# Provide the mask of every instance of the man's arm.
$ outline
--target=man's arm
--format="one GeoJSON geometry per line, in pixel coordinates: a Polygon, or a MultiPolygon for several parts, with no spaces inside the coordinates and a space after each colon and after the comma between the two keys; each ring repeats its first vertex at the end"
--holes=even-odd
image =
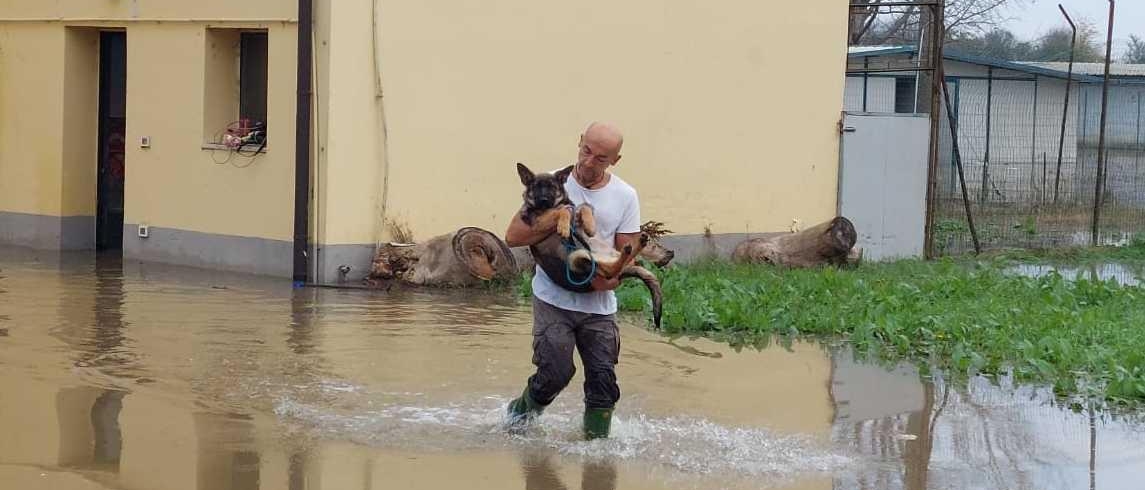
{"type": "Polygon", "coordinates": [[[530,227],[521,218],[519,210],[513,217],[505,234],[505,241],[507,246],[511,247],[530,246],[541,241],[554,232],[556,228],[556,220],[539,218],[534,221],[534,226],[530,227]]]}

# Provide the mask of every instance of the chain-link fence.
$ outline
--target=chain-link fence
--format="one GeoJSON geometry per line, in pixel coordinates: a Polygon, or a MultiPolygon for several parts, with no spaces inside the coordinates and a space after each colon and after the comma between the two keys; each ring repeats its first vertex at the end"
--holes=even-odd
{"type": "MultiPolygon", "coordinates": [[[[1089,244],[1095,192],[1102,89],[1101,83],[1071,81],[1068,109],[1066,105],[1066,80],[1062,77],[1033,76],[1005,77],[949,76],[947,81],[966,187],[980,240],[984,248],[1016,247],[1035,248],[1089,244]]],[[[1103,243],[1125,242],[1145,229],[1145,116],[1145,84],[1118,82],[1110,85],[1106,132],[1106,174],[1099,240],[1103,243]]],[[[947,116],[943,112],[934,231],[936,251],[941,255],[973,250],[954,154],[947,116]]]]}

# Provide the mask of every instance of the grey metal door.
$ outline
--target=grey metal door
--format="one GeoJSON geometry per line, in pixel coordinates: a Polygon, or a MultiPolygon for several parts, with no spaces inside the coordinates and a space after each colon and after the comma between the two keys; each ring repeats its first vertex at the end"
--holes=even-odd
{"type": "Polygon", "coordinates": [[[878,260],[922,256],[924,243],[926,176],[929,139],[929,120],[926,114],[858,114],[844,113],[841,141],[838,211],[854,223],[858,236],[858,245],[864,249],[864,260],[878,260]]]}

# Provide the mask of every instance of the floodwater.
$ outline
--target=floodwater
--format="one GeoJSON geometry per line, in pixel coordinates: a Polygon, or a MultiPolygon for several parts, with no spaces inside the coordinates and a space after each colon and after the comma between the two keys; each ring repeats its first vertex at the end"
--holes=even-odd
{"type": "Polygon", "coordinates": [[[1113,281],[1123,286],[1141,286],[1145,272],[1138,267],[1120,263],[1112,262],[1081,266],[1059,266],[1047,264],[1021,264],[1013,266],[1007,269],[1008,272],[1028,277],[1040,277],[1055,272],[1064,278],[1077,280],[1082,279],[1096,281],[1113,281]]]}
{"type": "Polygon", "coordinates": [[[808,343],[737,350],[713,341],[663,338],[634,323],[624,323],[619,377],[623,393],[609,440],[579,441],[580,373],[529,434],[511,437],[499,429],[505,403],[519,393],[530,371],[530,307],[501,293],[292,289],[286,281],[108,259],[0,247],[0,488],[77,490],[120,489],[179,490],[332,489],[717,489],[1119,489],[1140,488],[1145,468],[1145,424],[1059,408],[1045,389],[979,380],[955,387],[923,381],[912,367],[885,368],[858,362],[845,350],[808,343]]]}

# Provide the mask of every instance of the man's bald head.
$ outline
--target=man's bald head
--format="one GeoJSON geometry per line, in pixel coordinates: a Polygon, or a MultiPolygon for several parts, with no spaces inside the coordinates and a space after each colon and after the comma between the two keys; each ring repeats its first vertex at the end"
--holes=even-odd
{"type": "Polygon", "coordinates": [[[587,127],[582,136],[583,141],[589,142],[594,146],[600,146],[599,150],[618,155],[623,144],[623,135],[619,129],[615,124],[607,122],[593,122],[587,127]]]}
{"type": "Polygon", "coordinates": [[[616,165],[620,158],[620,150],[623,144],[623,137],[619,129],[611,123],[595,122],[588,126],[580,137],[578,158],[574,176],[580,184],[590,189],[594,189],[608,182],[608,168],[616,165]]]}

